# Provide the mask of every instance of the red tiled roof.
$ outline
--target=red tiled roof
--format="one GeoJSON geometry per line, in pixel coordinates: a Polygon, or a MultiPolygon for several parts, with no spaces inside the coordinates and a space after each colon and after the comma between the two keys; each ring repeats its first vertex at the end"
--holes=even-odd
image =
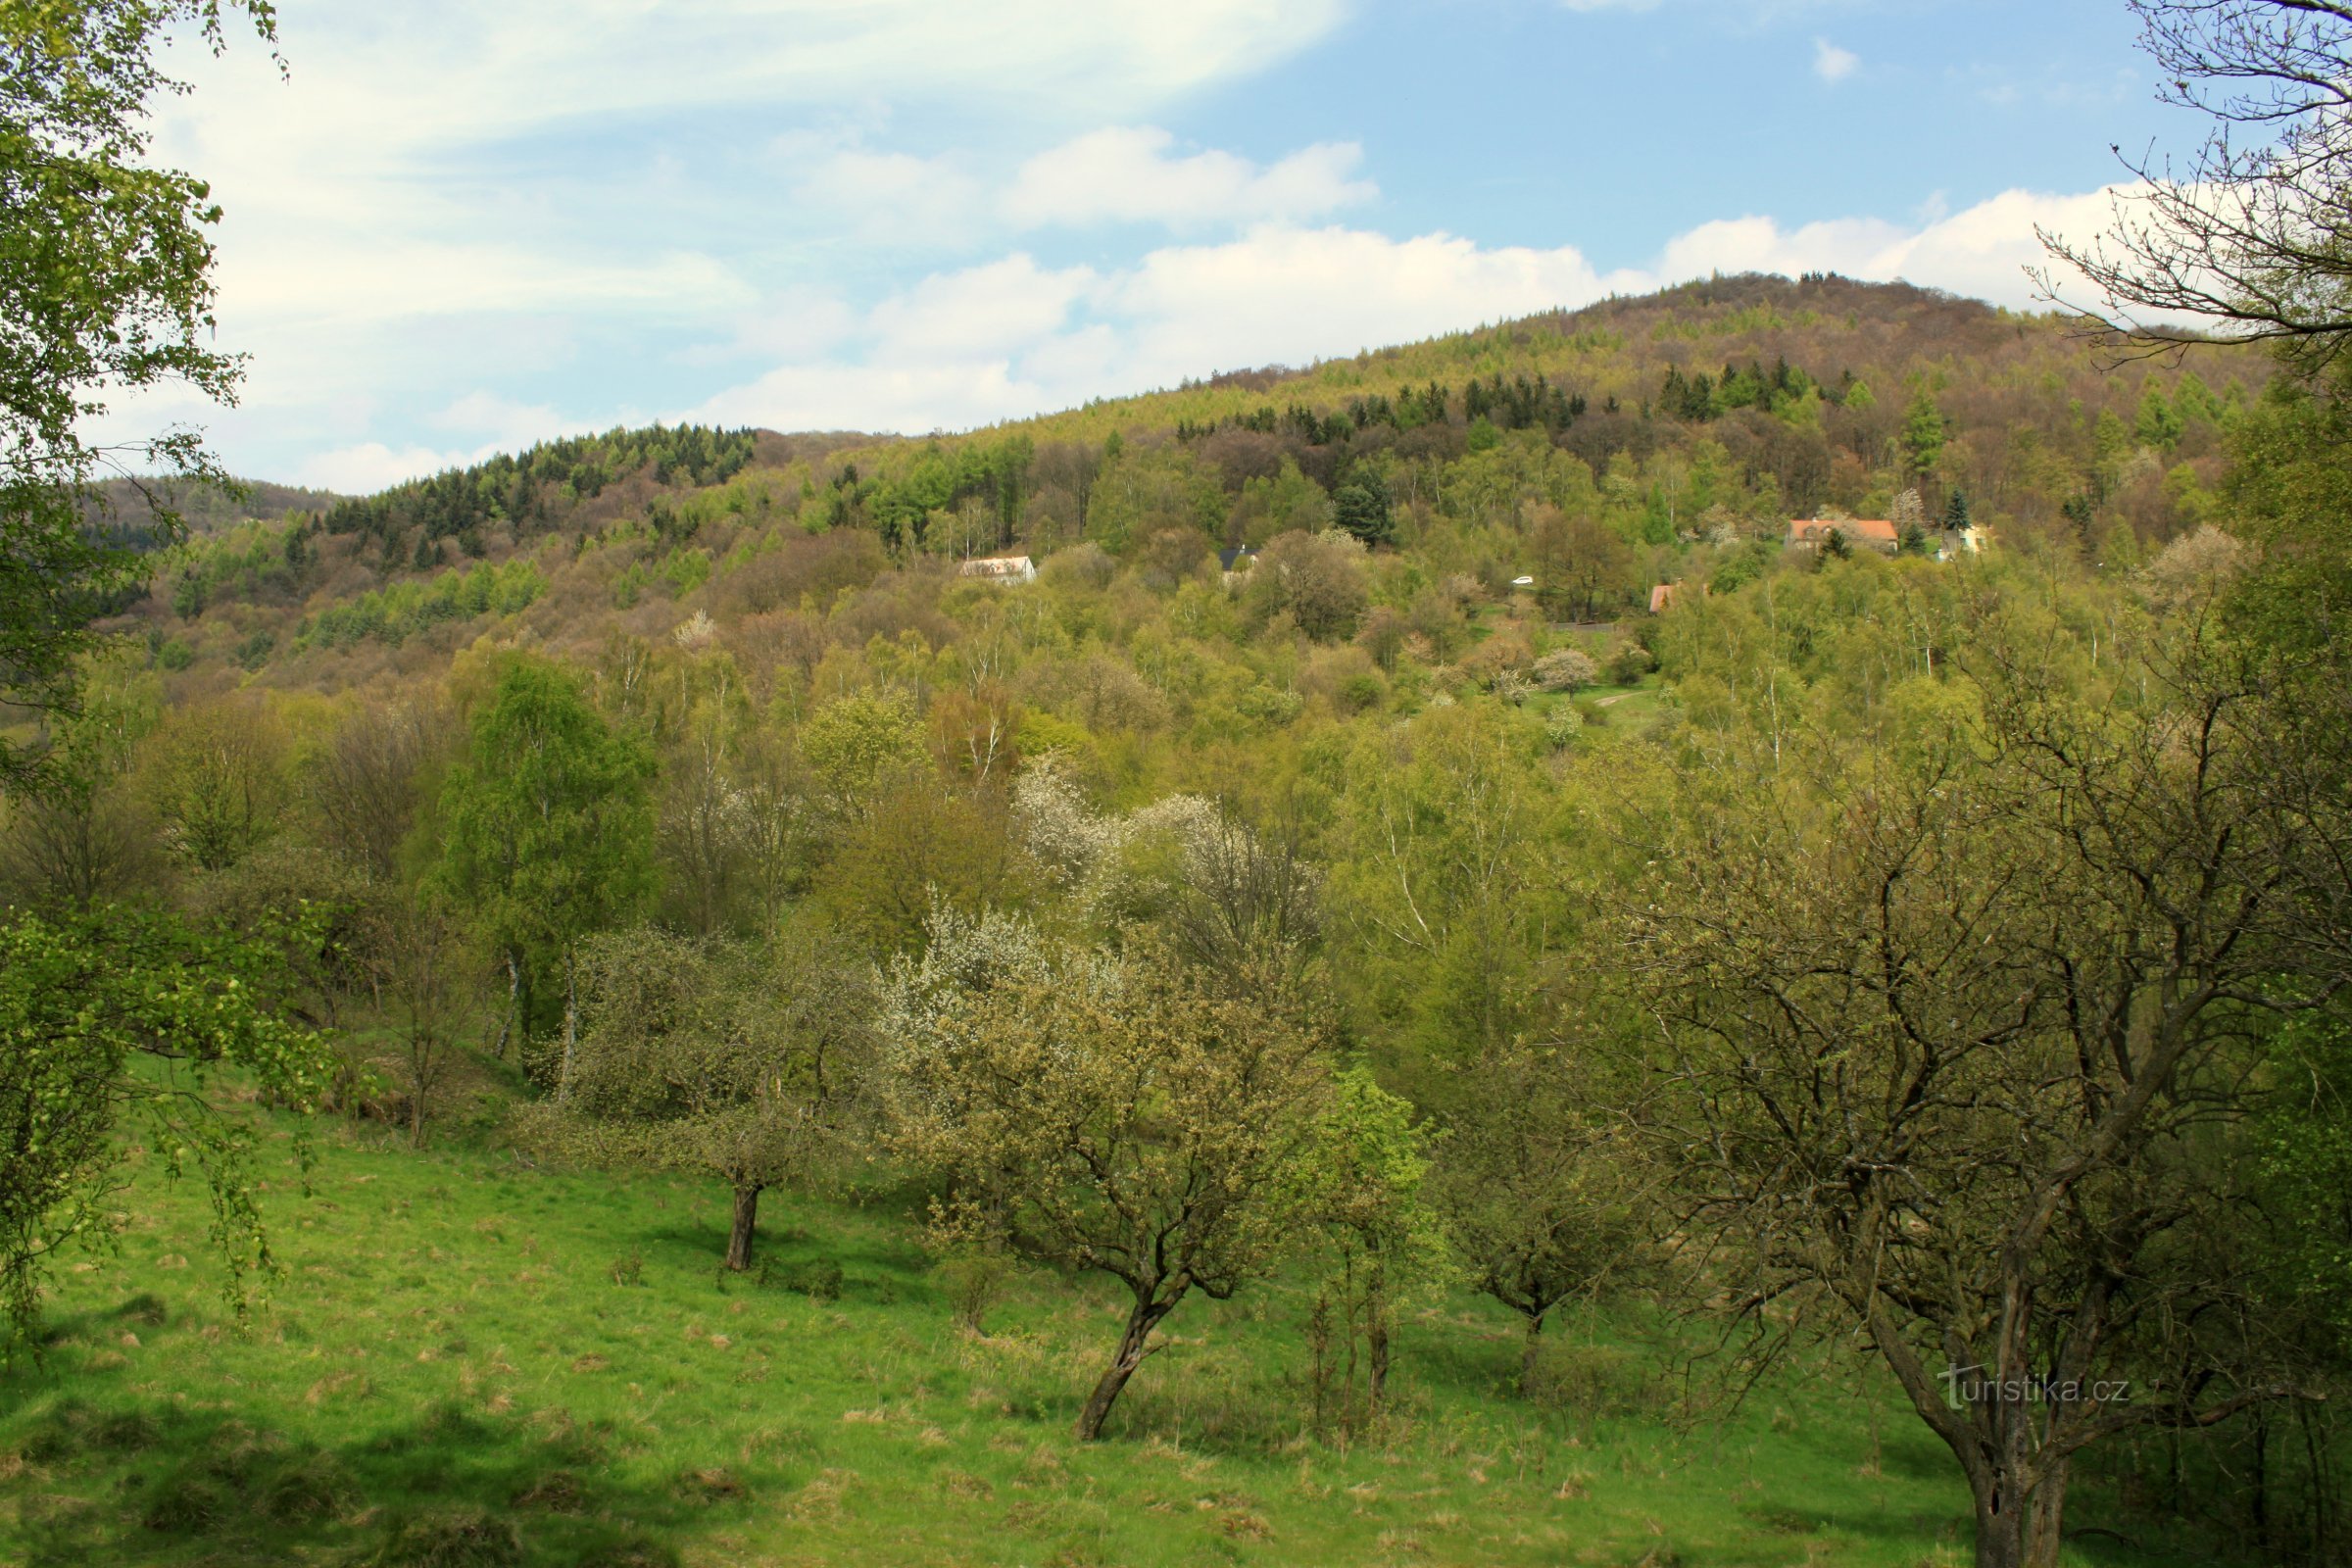
{"type": "Polygon", "coordinates": [[[1883,519],[1815,518],[1811,519],[1792,519],[1788,526],[1788,539],[1792,542],[1813,541],[1833,529],[1857,542],[1891,545],[1898,542],[1898,533],[1892,521],[1883,519]]]}

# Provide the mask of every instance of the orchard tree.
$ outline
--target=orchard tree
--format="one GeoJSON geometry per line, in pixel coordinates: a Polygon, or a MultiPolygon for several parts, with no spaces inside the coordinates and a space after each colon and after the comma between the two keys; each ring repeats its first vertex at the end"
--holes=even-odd
{"type": "MultiPolygon", "coordinates": [[[[124,449],[92,445],[91,422],[120,394],[180,383],[211,402],[231,401],[242,362],[213,347],[212,227],[222,216],[200,177],[152,164],[149,115],[156,97],[185,91],[156,60],[173,28],[190,22],[216,52],[225,44],[224,15],[243,9],[264,40],[273,40],[273,9],[262,0],[65,0],[0,10],[0,205],[8,240],[0,251],[0,711],[70,713],[77,704],[79,657],[92,645],[91,620],[145,582],[152,563],[137,539],[92,521],[100,476],[131,469],[225,482],[195,430],[180,426],[124,449]]],[[[43,747],[0,737],[0,787],[17,794],[44,782],[43,747]]],[[[182,526],[155,487],[149,487],[156,542],[177,538],[182,526]]]]}
{"type": "Polygon", "coordinates": [[[737,1272],[751,1267],[761,1193],[807,1184],[849,1155],[867,1086],[872,1002],[863,970],[848,948],[824,932],[799,924],[766,941],[683,937],[647,926],[600,934],[582,944],[583,1026],[564,1103],[534,1109],[532,1132],[555,1147],[601,1161],[635,1162],[716,1176],[728,1184],[734,1204],[724,1265],[737,1272]]]}
{"type": "Polygon", "coordinates": [[[1205,986],[1168,954],[1053,951],[1018,921],[936,921],[930,951],[894,966],[884,1018],[895,1146],[906,1156],[952,1180],[957,1196],[942,1224],[1063,1267],[1104,1273],[1123,1284],[1131,1300],[1121,1337],[1075,1424],[1081,1441],[1098,1439],[1118,1396],[1152,1350],[1155,1329],[1195,1291],[1222,1300],[1274,1270],[1301,1225],[1300,1168],[1323,1127],[1332,1088],[1321,1034],[1270,974],[1253,994],[1205,986]]]}
{"type": "Polygon", "coordinates": [[[559,1094],[566,1093],[577,1041],[577,950],[583,938],[632,917],[654,890],[651,789],[656,764],[642,741],[612,729],[588,702],[576,677],[557,664],[512,655],[501,668],[494,692],[472,720],[468,756],[449,771],[441,791],[443,849],[437,876],[440,883],[489,935],[504,958],[510,985],[509,1027],[520,1032],[532,1021],[536,976],[547,965],[562,971],[563,1058],[558,1071],[559,1094]]]}
{"type": "Polygon", "coordinates": [[[1640,1268],[1642,1184],[1623,1096],[1608,1093],[1596,1052],[1512,1041],[1494,1044],[1440,1075],[1434,1090],[1442,1138],[1427,1191],[1472,1287],[1520,1315],[1526,1325],[1518,1379],[1522,1394],[1533,1391],[1544,1329],[1556,1308],[1598,1298],[1610,1288],[1632,1283],[1640,1268]]]}
{"type": "Polygon", "coordinates": [[[2340,789],[2278,799],[2281,760],[2294,751],[2259,667],[2186,630],[2070,659],[2029,620],[1976,625],[1970,679],[1895,749],[1858,756],[1820,736],[1786,748],[1777,767],[1756,736],[1704,752],[1683,772],[1677,808],[1639,830],[1650,869],[1623,918],[1636,994],[1657,1030],[1660,1157],[1682,1163],[1680,1233],[1759,1324],[1782,1331],[1823,1310],[1880,1358],[1958,1465],[1974,1496],[1979,1568],[2048,1568],[2057,1561],[2071,1466],[2089,1447],[2141,1431],[2203,1429],[2298,1391],[2239,1256],[2252,1196],[2248,1132],[2276,1021],[2339,994],[2352,978],[2343,932],[2345,813],[2340,789]]]}

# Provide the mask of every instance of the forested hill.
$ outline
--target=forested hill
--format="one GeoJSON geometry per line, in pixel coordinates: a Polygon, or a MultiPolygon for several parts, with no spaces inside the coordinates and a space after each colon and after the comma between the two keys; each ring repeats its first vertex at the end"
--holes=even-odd
{"type": "MultiPolygon", "coordinates": [[[[676,428],[567,439],[355,501],[264,490],[281,515],[211,527],[159,571],[154,596],[128,618],[166,666],[331,690],[387,670],[419,673],[484,633],[584,655],[614,635],[660,637],[701,610],[729,637],[838,615],[894,574],[922,577],[928,563],[1017,548],[1045,560],[1085,544],[1165,589],[1199,571],[1214,552],[1338,526],[1373,547],[1371,599],[1404,613],[1419,588],[1450,580],[1491,598],[1526,574],[1552,616],[1598,622],[1644,604],[1654,583],[1749,571],[1793,515],[1894,516],[1917,536],[1966,514],[2011,547],[2132,561],[2208,514],[2224,430],[2262,386],[2267,361],[2217,347],[2187,365],[2109,365],[2066,323],[1902,285],[1740,275],[1290,369],[1256,369],[958,436],[918,440],[676,428]]],[[[1313,637],[1362,619],[1302,605],[1290,613],[1313,637]]],[[[893,616],[857,612],[859,632],[908,630],[893,616]]]]}

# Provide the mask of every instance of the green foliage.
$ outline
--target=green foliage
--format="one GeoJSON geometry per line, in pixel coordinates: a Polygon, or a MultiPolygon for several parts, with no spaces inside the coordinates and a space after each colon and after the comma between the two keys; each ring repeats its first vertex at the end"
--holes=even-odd
{"type": "Polygon", "coordinates": [[[1923,388],[1912,399],[1905,412],[1900,438],[1912,474],[1924,474],[1934,471],[1948,438],[1949,423],[1931,391],[1923,388]]]}
{"type": "Polygon", "coordinates": [[[875,804],[879,786],[922,759],[921,729],[910,702],[902,697],[844,697],[818,710],[800,730],[800,753],[821,791],[843,811],[862,810],[875,804]]]}
{"type": "MultiPolygon", "coordinates": [[[[931,1559],[978,1564],[1083,1560],[1163,1568],[1261,1555],[1298,1563],[1377,1562],[1407,1537],[1493,1568],[1638,1562],[1667,1540],[1710,1542],[1727,1560],[1911,1564],[1946,1553],[1968,1508],[1931,1439],[1902,1430],[1880,1385],[1855,1385],[1814,1354],[1770,1371],[1747,1402],[1691,1431],[1647,1364],[1673,1324],[1641,1311],[1585,1316],[1557,1348],[1581,1396],[1549,1405],[1512,1399],[1518,1318],[1456,1290],[1400,1313],[1389,1416],[1346,1443],[1315,1441],[1298,1323],[1311,1306],[1314,1279],[1290,1273],[1228,1303],[1195,1298],[1121,1406],[1129,1440],[1089,1447],[1067,1431],[1119,1295],[1048,1270],[1015,1274],[977,1338],[956,1324],[897,1203],[807,1199],[770,1246],[771,1288],[712,1281],[728,1198],[717,1181],[523,1165],[505,1150],[444,1147],[419,1157],[367,1126],[319,1132],[312,1200],[275,1179],[289,1122],[263,1123],[274,1235],[288,1277],[264,1333],[227,1333],[202,1271],[154,1266],[155,1255],[210,1221],[202,1189],[168,1185],[148,1161],[115,1199],[139,1242],[105,1271],[62,1275],[52,1313],[66,1335],[0,1382],[0,1447],[27,1505],[0,1512],[0,1560],[119,1563],[369,1561],[405,1520],[473,1509],[513,1522],[529,1563],[642,1568],[671,1560],[809,1557],[858,1568],[931,1559]],[[218,1490],[228,1506],[201,1535],[150,1532],[140,1517],[181,1474],[218,1490]],[[268,1500],[325,1460],[348,1497],[330,1516],[283,1523],[268,1500]],[[783,1275],[818,1283],[828,1261],[843,1274],[835,1300],[804,1296],[783,1275]],[[616,1250],[643,1256],[636,1289],[604,1283],[616,1250]],[[724,1469],[742,1496],[714,1501],[689,1478],[724,1469]],[[1884,1425],[1881,1465],[1866,1472],[1874,1420],[1884,1425]]],[[[2210,1568],[2235,1560],[2193,1524],[2167,1518],[2132,1568],[2210,1568]]],[[[2142,1532],[2110,1484],[2093,1475],[2095,1517],[2142,1532]]]]}
{"type": "Polygon", "coordinates": [[[865,1086],[869,1001],[847,953],[801,931],[758,944],[678,938],[647,926],[590,938],[580,953],[583,1026],[560,1101],[534,1108],[528,1130],[557,1150],[604,1163],[641,1163],[715,1173],[739,1196],[739,1230],[728,1265],[739,1270],[751,1263],[751,1216],[762,1189],[812,1184],[844,1153],[843,1108],[865,1086]]]}
{"type": "MultiPolygon", "coordinates": [[[[240,362],[212,347],[212,226],[221,215],[200,177],[155,165],[148,117],[154,99],[180,90],[156,60],[172,32],[189,24],[216,51],[224,44],[223,12],[241,8],[216,0],[71,0],[0,13],[0,208],[8,213],[7,242],[0,246],[0,296],[8,301],[9,353],[0,357],[0,700],[36,710],[71,710],[78,685],[76,662],[92,643],[89,624],[146,576],[140,549],[180,533],[177,514],[155,509],[142,537],[109,525],[94,483],[102,456],[82,434],[112,396],[175,381],[216,402],[230,397],[240,362]]],[[[193,429],[182,426],[135,445],[149,469],[221,477],[193,429]]],[[[0,786],[17,792],[43,782],[40,752],[0,733],[0,786]]],[[[244,5],[264,40],[273,36],[270,6],[244,5]]]]}
{"type": "Polygon", "coordinates": [[[499,565],[484,562],[467,568],[445,570],[429,580],[407,580],[362,594],[356,600],[326,608],[302,625],[295,638],[296,647],[346,648],[369,638],[395,646],[432,626],[493,614],[508,615],[530,606],[546,589],[546,578],[529,558],[517,558],[499,565]]]}
{"type": "Polygon", "coordinates": [[[2162,452],[2169,452],[2179,445],[2183,433],[2184,421],[2157,380],[2152,376],[2146,380],[2135,417],[2134,434],[2141,445],[2162,452]]]}
{"type": "Polygon", "coordinates": [[[547,515],[550,497],[592,498],[625,477],[649,471],[657,483],[721,484],[751,463],[757,443],[753,432],[717,430],[696,425],[656,427],[613,431],[539,444],[516,456],[501,455],[469,467],[401,484],[370,498],[340,502],[326,511],[320,524],[329,535],[352,535],[389,545],[419,529],[419,550],[441,539],[466,540],[502,523],[515,532],[547,515]]]}
{"type": "Polygon", "coordinates": [[[281,1104],[306,1107],[326,1082],[330,1059],[318,1037],[280,1018],[275,1002],[282,967],[268,941],[206,931],[151,911],[106,908],[55,919],[16,913],[0,926],[0,1097],[10,1156],[0,1177],[0,1309],[12,1346],[32,1327],[47,1273],[63,1249],[105,1244],[122,1224],[111,1200],[125,1153],[121,1136],[142,1139],[146,1155],[174,1176],[193,1167],[206,1181],[214,1212],[212,1235],[227,1270],[226,1290],[241,1308],[247,1278],[273,1270],[246,1126],[214,1102],[216,1080],[232,1073],[281,1104]]]}
{"type": "Polygon", "coordinates": [[[568,957],[581,937],[628,919],[654,892],[651,794],[656,762],[641,739],[612,730],[586,700],[575,677],[556,666],[518,655],[503,659],[494,694],[472,720],[468,757],[451,768],[441,789],[442,852],[436,875],[451,894],[470,907],[494,942],[517,961],[568,957]]]}

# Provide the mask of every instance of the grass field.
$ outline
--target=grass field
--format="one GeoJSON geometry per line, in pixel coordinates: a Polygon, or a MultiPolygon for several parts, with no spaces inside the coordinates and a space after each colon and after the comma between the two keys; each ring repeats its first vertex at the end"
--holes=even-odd
{"type": "MultiPolygon", "coordinates": [[[[1555,1338],[1546,1402],[1514,1398],[1515,1323],[1467,1296],[1414,1313],[1400,1341],[1396,1415],[1382,1431],[1311,1436],[1300,1291],[1272,1288],[1227,1305],[1190,1300],[1170,1323],[1178,1343],[1146,1364],[1100,1446],[1076,1445],[1068,1423],[1117,1333],[1117,1302],[1092,1286],[1036,1275],[1017,1282],[978,1338],[956,1330],[898,1198],[822,1204],[768,1199],[768,1283],[716,1276],[726,1206],[715,1186],[534,1170],[495,1149],[411,1152],[370,1128],[321,1128],[312,1196],[303,1197],[279,1128],[269,1202],[286,1275],[242,1332],[220,1301],[201,1188],[166,1186],[140,1161],[121,1256],[63,1275],[45,1359],[0,1378],[0,1562],[12,1564],[383,1564],[390,1568],[702,1564],[1116,1564],[1937,1565],[1966,1563],[1965,1498],[1944,1456],[1910,1416],[1883,1403],[1875,1466],[1871,1419],[1847,1375],[1791,1375],[1762,1390],[1733,1419],[1678,1435],[1631,1342],[1573,1328],[1555,1338]]],[[[2100,1537],[2076,1560],[2109,1566],[2211,1563],[2187,1542],[2136,1550],[2100,1537]]],[[[2115,1524],[2109,1499],[2083,1489],[2074,1518],[2115,1524]]]]}

